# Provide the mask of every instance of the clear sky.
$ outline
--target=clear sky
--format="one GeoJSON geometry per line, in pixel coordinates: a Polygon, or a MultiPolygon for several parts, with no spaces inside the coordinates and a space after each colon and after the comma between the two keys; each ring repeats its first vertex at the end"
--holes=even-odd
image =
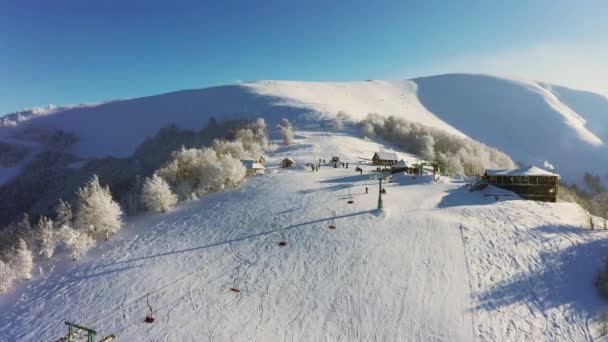
{"type": "Polygon", "coordinates": [[[552,82],[572,87],[608,93],[608,0],[516,0],[494,1],[419,0],[415,1],[301,0],[264,1],[260,0],[222,1],[37,0],[0,0],[0,114],[32,106],[93,102],[150,95],[176,90],[264,79],[335,81],[375,79],[400,79],[452,72],[476,72],[515,76],[552,82]]]}

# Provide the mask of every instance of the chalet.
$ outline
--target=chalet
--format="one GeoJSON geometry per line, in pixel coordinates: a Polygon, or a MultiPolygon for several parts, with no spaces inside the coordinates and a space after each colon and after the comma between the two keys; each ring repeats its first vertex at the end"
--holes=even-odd
{"type": "Polygon", "coordinates": [[[398,162],[398,158],[396,154],[395,153],[379,152],[375,152],[372,158],[372,164],[375,165],[381,165],[390,166],[395,164],[398,162]]]}
{"type": "Polygon", "coordinates": [[[295,161],[291,158],[287,157],[281,161],[281,167],[284,168],[292,167],[295,163],[295,161]]]}
{"type": "Polygon", "coordinates": [[[409,163],[402,159],[396,163],[391,166],[390,171],[391,169],[391,174],[402,173],[411,174],[415,174],[416,168],[409,163]]]}
{"type": "Polygon", "coordinates": [[[557,202],[558,187],[560,175],[532,166],[527,168],[504,170],[486,170],[483,176],[483,180],[489,184],[497,187],[511,191],[526,199],[550,202],[557,202]]]}
{"type": "Polygon", "coordinates": [[[240,161],[242,162],[246,169],[247,175],[249,176],[261,174],[264,174],[265,170],[265,167],[260,163],[256,161],[252,160],[244,160],[240,161]]]}

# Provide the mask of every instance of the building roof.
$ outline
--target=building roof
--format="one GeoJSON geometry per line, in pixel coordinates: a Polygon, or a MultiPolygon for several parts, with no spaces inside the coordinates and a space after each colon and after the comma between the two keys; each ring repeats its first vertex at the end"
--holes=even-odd
{"type": "Polygon", "coordinates": [[[295,163],[295,160],[289,157],[285,158],[284,157],[283,161],[290,161],[295,163]]]}
{"type": "Polygon", "coordinates": [[[398,157],[397,157],[396,153],[382,152],[376,152],[375,155],[377,155],[380,160],[387,160],[394,161],[398,161],[398,157]]]}
{"type": "Polygon", "coordinates": [[[262,164],[257,162],[253,160],[241,160],[241,161],[246,168],[247,169],[265,169],[265,168],[262,164]]]}
{"type": "Polygon", "coordinates": [[[487,175],[492,176],[555,176],[559,177],[559,175],[545,170],[535,166],[526,167],[517,169],[495,170],[489,170],[491,169],[486,170],[487,175]]]}
{"type": "Polygon", "coordinates": [[[408,167],[410,166],[409,163],[402,159],[401,160],[392,166],[395,168],[399,168],[408,167]]]}

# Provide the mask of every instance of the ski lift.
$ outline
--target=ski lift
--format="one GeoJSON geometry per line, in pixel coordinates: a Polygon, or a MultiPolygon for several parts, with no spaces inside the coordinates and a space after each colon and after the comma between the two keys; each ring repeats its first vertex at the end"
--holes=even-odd
{"type": "Polygon", "coordinates": [[[278,244],[278,245],[283,247],[288,245],[286,244],[288,244],[285,238],[284,233],[285,232],[281,231],[281,240],[278,244]]]}
{"type": "MultiPolygon", "coordinates": [[[[57,342],[95,342],[96,337],[98,333],[94,330],[87,327],[66,321],[65,323],[68,327],[68,333],[65,337],[61,337],[57,342]]],[[[100,339],[99,342],[108,342],[113,341],[116,337],[116,335],[112,334],[107,336],[100,339]]]]}
{"type": "Polygon", "coordinates": [[[241,292],[239,288],[237,287],[237,283],[240,277],[240,265],[237,269],[237,275],[234,281],[233,287],[230,288],[230,291],[235,293],[239,293],[241,292]]]}
{"type": "Polygon", "coordinates": [[[335,222],[336,212],[334,211],[332,211],[332,216],[329,227],[327,228],[332,229],[336,229],[335,222]]]}
{"type": "Polygon", "coordinates": [[[146,300],[148,308],[149,308],[149,312],[146,316],[144,320],[145,323],[153,323],[155,320],[155,316],[151,304],[150,306],[149,297],[149,292],[146,296],[146,300]]]}

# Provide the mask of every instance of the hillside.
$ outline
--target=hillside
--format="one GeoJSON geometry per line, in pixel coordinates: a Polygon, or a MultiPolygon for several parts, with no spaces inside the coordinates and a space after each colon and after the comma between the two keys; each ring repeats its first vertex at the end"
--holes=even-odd
{"type": "MultiPolygon", "coordinates": [[[[6,116],[0,119],[0,142],[10,141],[11,145],[28,144],[27,137],[17,141],[7,138],[23,129],[60,128],[75,135],[78,141],[74,148],[77,154],[84,157],[129,156],[145,137],[154,135],[160,128],[173,124],[183,128],[197,129],[205,125],[211,116],[221,119],[263,117],[273,125],[284,116],[296,121],[316,120],[333,117],[340,111],[346,112],[356,121],[371,113],[391,115],[438,128],[457,135],[465,135],[506,152],[516,161],[526,164],[541,164],[548,159],[568,181],[579,181],[584,172],[608,167],[608,151],[604,142],[608,137],[608,100],[603,96],[540,83],[480,75],[451,74],[401,81],[328,82],[262,81],[201,89],[181,91],[149,97],[114,101],[106,103],[32,110],[6,116]]],[[[0,180],[17,172],[14,167],[0,167],[0,180]]]]}
{"type": "MultiPolygon", "coordinates": [[[[43,266],[44,273],[0,296],[0,341],[47,341],[65,334],[64,319],[91,325],[103,334],[116,333],[119,341],[362,341],[366,340],[427,341],[591,341],[597,336],[592,320],[600,304],[593,287],[595,273],[608,245],[605,232],[580,228],[584,216],[577,205],[566,203],[543,203],[485,197],[499,190],[489,188],[483,193],[470,193],[460,178],[443,178],[437,182],[425,177],[395,176],[394,182],[386,183],[385,211],[375,211],[379,184],[368,177],[370,156],[380,149],[394,151],[391,147],[339,133],[317,130],[297,130],[295,145],[277,148],[269,154],[267,175],[254,177],[236,190],[211,195],[184,205],[165,215],[151,214],[130,219],[120,233],[77,262],[61,260],[43,266]],[[301,164],[336,155],[349,162],[349,169],[324,166],[316,173],[301,164]],[[145,298],[148,292],[158,320],[151,325],[141,322],[147,311],[145,298]],[[299,165],[290,169],[277,169],[278,161],[289,154],[299,165]],[[363,167],[365,174],[354,173],[355,166],[363,167]],[[289,243],[284,248],[277,245],[283,238],[289,243]],[[335,213],[335,230],[328,229],[335,213]],[[229,287],[239,287],[241,293],[230,292],[229,287]]],[[[401,151],[396,151],[404,159],[416,158],[401,151]]]]}

